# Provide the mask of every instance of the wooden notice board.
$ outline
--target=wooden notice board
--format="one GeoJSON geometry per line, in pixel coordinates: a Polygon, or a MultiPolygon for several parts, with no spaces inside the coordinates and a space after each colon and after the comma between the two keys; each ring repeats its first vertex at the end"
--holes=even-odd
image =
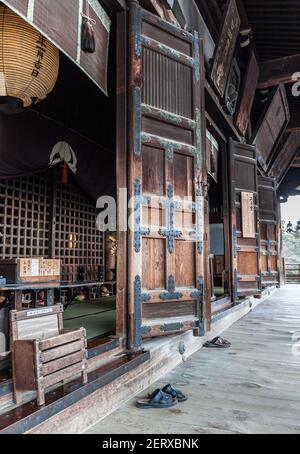
{"type": "Polygon", "coordinates": [[[225,90],[228,77],[239,31],[241,22],[236,2],[235,0],[230,0],[228,4],[227,11],[223,23],[222,29],[217,47],[214,55],[212,71],[211,72],[211,78],[220,96],[223,97],[225,90]]]}
{"type": "Polygon", "coordinates": [[[50,278],[55,277],[59,279],[60,275],[60,260],[35,258],[29,259],[23,259],[23,258],[19,260],[20,266],[20,278],[34,278],[45,277],[50,278]]]}
{"type": "Polygon", "coordinates": [[[242,192],[241,195],[242,220],[242,229],[244,238],[255,238],[256,232],[255,210],[254,205],[255,207],[254,197],[253,193],[247,192],[242,192]]]}

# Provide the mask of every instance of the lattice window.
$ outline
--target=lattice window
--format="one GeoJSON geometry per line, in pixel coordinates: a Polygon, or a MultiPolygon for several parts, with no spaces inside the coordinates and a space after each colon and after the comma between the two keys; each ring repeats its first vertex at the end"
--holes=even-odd
{"type": "Polygon", "coordinates": [[[83,193],[73,179],[69,177],[68,185],[64,185],[58,175],[56,188],[57,192],[56,213],[55,244],[55,258],[62,258],[62,264],[63,280],[77,281],[79,267],[84,267],[85,271],[85,278],[90,281],[98,280],[98,270],[99,266],[104,264],[103,241],[103,234],[96,229],[96,217],[97,213],[96,209],[95,202],[83,193]]]}
{"type": "Polygon", "coordinates": [[[49,176],[47,172],[42,172],[32,176],[20,178],[12,180],[0,180],[0,259],[11,259],[19,257],[49,257],[50,209],[50,191],[49,176]]]}

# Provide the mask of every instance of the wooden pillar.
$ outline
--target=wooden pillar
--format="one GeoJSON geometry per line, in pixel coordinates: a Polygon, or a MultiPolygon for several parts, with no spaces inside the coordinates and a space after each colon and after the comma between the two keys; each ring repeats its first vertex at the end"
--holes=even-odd
{"type": "MultiPolygon", "coordinates": [[[[140,84],[139,76],[139,72],[141,65],[141,60],[137,57],[135,53],[136,13],[135,7],[139,5],[137,0],[128,0],[129,13],[128,14],[128,65],[129,69],[128,84],[128,171],[128,181],[134,181],[135,159],[133,151],[135,146],[135,117],[136,113],[135,98],[135,88],[140,84]]],[[[137,263],[137,259],[133,258],[133,254],[129,252],[128,257],[128,307],[128,349],[135,349],[135,325],[134,286],[135,276],[138,275],[141,267],[139,263],[137,263]]],[[[134,233],[129,228],[128,233],[128,239],[127,243],[128,251],[134,250],[134,233]]],[[[134,196],[134,189],[132,184],[128,184],[128,201],[134,196]]]]}
{"type": "Polygon", "coordinates": [[[121,213],[127,213],[127,207],[124,206],[127,202],[126,192],[127,188],[127,100],[127,63],[128,59],[127,50],[128,39],[127,24],[127,11],[122,11],[116,15],[117,39],[116,59],[117,63],[116,110],[117,125],[116,148],[117,195],[117,204],[118,208],[117,217],[117,221],[118,225],[117,229],[118,250],[117,255],[117,299],[116,332],[118,337],[124,339],[127,331],[127,315],[128,311],[127,304],[127,231],[124,231],[124,227],[122,223],[121,213]]]}

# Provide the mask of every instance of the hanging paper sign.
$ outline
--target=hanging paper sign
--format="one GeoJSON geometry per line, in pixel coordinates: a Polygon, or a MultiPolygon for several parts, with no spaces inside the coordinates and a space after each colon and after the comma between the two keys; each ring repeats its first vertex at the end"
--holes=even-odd
{"type": "Polygon", "coordinates": [[[255,217],[255,208],[254,197],[253,193],[246,192],[242,192],[241,195],[242,220],[242,232],[244,238],[255,238],[256,234],[255,217]]]}
{"type": "Polygon", "coordinates": [[[5,0],[2,2],[10,8],[39,31],[84,71],[105,94],[107,94],[107,70],[109,39],[111,23],[110,18],[97,0],[5,0]],[[95,52],[89,53],[82,51],[82,24],[87,16],[91,22],[95,39],[95,52]]]}

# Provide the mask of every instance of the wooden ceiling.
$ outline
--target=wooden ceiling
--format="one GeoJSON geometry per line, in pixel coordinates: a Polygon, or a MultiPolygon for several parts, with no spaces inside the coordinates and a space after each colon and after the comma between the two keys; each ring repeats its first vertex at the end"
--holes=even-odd
{"type": "Polygon", "coordinates": [[[242,0],[249,22],[252,26],[253,30],[254,38],[258,54],[262,61],[285,57],[300,53],[300,4],[299,0],[242,0]]]}

